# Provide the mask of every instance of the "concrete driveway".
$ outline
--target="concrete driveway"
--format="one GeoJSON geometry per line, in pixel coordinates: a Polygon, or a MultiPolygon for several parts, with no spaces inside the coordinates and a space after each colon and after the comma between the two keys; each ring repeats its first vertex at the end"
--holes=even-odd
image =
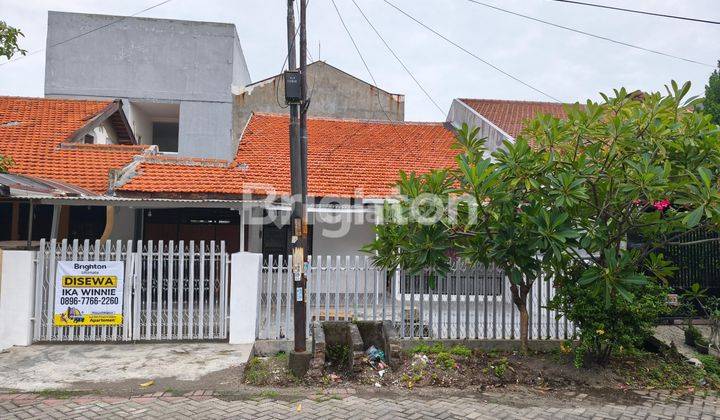
{"type": "Polygon", "coordinates": [[[253,345],[232,345],[225,343],[151,343],[147,344],[41,344],[24,347],[14,347],[0,354],[0,389],[18,391],[36,391],[52,389],[76,389],[80,387],[93,388],[92,384],[105,383],[131,382],[135,384],[161,378],[183,381],[197,381],[211,374],[237,367],[247,362],[253,345]]]}

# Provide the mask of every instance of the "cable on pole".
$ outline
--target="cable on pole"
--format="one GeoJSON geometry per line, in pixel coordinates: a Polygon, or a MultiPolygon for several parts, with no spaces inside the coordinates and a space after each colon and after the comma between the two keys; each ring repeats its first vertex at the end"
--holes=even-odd
{"type": "Polygon", "coordinates": [[[368,24],[373,30],[383,43],[386,47],[412,79],[430,101],[440,112],[445,117],[445,112],[432,97],[405,64],[379,32],[366,15],[355,0],[351,0],[368,24]]]}
{"type": "Polygon", "coordinates": [[[51,48],[53,48],[82,37],[115,24],[119,23],[130,17],[134,17],[143,13],[173,1],[171,0],[165,0],[134,13],[128,16],[122,16],[115,20],[108,23],[71,37],[48,46],[31,52],[25,55],[17,57],[2,63],[0,63],[0,66],[8,64],[36,54],[51,48]]]}
{"type": "Polygon", "coordinates": [[[550,99],[555,102],[561,103],[560,100],[524,81],[519,78],[486,60],[445,36],[408,13],[403,10],[388,0],[384,0],[384,2],[418,24],[472,57],[515,81],[550,99]]]}
{"type": "Polygon", "coordinates": [[[653,16],[674,19],[703,23],[720,25],[720,21],[715,21],[681,16],[666,14],[652,12],[618,7],[600,4],[569,0],[553,0],[553,1],[578,5],[588,6],[626,12],[653,16]]]}
{"type": "Polygon", "coordinates": [[[496,6],[476,0],[466,0],[472,3],[493,9],[499,11],[520,17],[576,33],[603,40],[609,42],[655,54],[704,66],[715,68],[715,65],[702,62],[691,59],[678,56],[668,53],[643,47],[614,39],[608,37],[595,34],[574,28],[558,24],[530,16],[509,10],[496,6]]]}
{"type": "MultiPolygon", "coordinates": [[[[378,86],[377,82],[364,57],[361,52],[356,42],[344,20],[336,4],[335,0],[331,0],[340,21],[353,45],[357,53],[370,77],[373,83],[376,87],[378,86]]],[[[381,110],[386,117],[388,121],[392,121],[389,115],[382,105],[378,91],[377,97],[379,106],[381,110]]]]}

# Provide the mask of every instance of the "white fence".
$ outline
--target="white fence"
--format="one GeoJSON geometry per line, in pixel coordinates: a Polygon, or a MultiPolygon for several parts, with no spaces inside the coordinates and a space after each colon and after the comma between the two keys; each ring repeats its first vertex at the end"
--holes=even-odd
{"type": "Polygon", "coordinates": [[[146,242],[100,241],[46,241],[42,239],[36,262],[35,312],[33,330],[34,341],[117,341],[140,340],[202,340],[227,338],[228,294],[227,282],[228,274],[228,262],[224,241],[217,244],[213,241],[146,242]],[[119,326],[97,326],[57,327],[53,325],[55,274],[58,261],[124,261],[125,279],[123,311],[123,324],[119,326]]]}
{"type": "MultiPolygon", "coordinates": [[[[398,271],[389,273],[373,266],[368,257],[318,257],[309,257],[307,299],[308,320],[391,320],[402,338],[494,339],[516,339],[519,335],[519,313],[512,303],[508,280],[500,270],[494,268],[472,267],[456,264],[448,274],[442,278],[430,279],[425,275],[410,276],[398,271]]],[[[260,339],[293,339],[293,328],[291,258],[270,256],[264,265],[258,291],[257,329],[256,336],[260,339]]],[[[555,295],[551,281],[535,281],[528,299],[528,308],[530,324],[529,335],[531,339],[563,339],[572,337],[575,331],[574,326],[561,315],[547,308],[547,302],[555,295]]]]}

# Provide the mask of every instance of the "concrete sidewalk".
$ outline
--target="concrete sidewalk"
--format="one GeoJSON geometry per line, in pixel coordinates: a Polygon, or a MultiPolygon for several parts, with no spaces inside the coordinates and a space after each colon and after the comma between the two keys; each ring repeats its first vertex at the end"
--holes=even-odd
{"type": "Polygon", "coordinates": [[[409,394],[400,396],[379,392],[367,394],[350,391],[330,395],[322,393],[316,395],[293,398],[265,395],[248,396],[216,395],[211,392],[196,392],[185,396],[153,395],[128,398],[89,396],[63,398],[32,394],[0,394],[0,418],[7,419],[41,418],[45,419],[64,418],[90,419],[105,418],[173,419],[213,419],[224,418],[263,419],[305,418],[314,420],[322,418],[389,419],[551,419],[559,418],[580,419],[712,419],[720,415],[717,396],[686,396],[682,397],[660,392],[624,392],[622,396],[590,395],[578,392],[542,393],[530,390],[504,389],[481,393],[465,391],[460,395],[446,395],[441,391],[434,396],[409,394]]]}
{"type": "Polygon", "coordinates": [[[124,383],[131,387],[137,387],[141,383],[162,378],[171,381],[197,381],[208,375],[240,366],[247,362],[252,350],[252,344],[232,345],[225,343],[149,343],[145,344],[55,344],[14,347],[0,354],[0,389],[16,391],[36,391],[52,389],[91,389],[102,388],[101,384],[124,383]]]}

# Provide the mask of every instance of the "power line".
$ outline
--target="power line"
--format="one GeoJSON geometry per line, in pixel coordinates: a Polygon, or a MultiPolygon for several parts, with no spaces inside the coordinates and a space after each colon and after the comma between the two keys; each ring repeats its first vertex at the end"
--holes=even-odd
{"type": "Polygon", "coordinates": [[[505,9],[489,4],[475,0],[466,0],[472,3],[483,6],[506,13],[552,26],[558,28],[596,38],[620,45],[648,52],[675,59],[709,67],[715,68],[715,65],[702,62],[651,49],[632,44],[607,37],[590,33],[585,31],[565,26],[537,18],[505,9]]]}
{"type": "MultiPolygon", "coordinates": [[[[379,87],[375,78],[350,31],[344,20],[338,7],[334,0],[331,0],[340,21],[352,43],[357,53],[364,65],[375,87],[379,87]]],[[[382,105],[379,89],[377,89],[377,95],[378,105],[388,121],[389,124],[392,128],[398,138],[401,139],[402,137],[398,129],[389,115],[382,105]]],[[[351,140],[363,127],[359,127],[342,142],[332,149],[329,154],[332,155],[337,150],[351,140]]],[[[410,150],[409,153],[413,154],[416,151],[410,150]]]]}
{"type": "Polygon", "coordinates": [[[428,92],[408,68],[383,37],[365,14],[356,1],[357,0],[352,0],[352,1],[363,17],[376,34],[381,40],[386,47],[391,53],[425,95],[440,112],[444,117],[445,112],[431,96],[428,92]]]}
{"type": "Polygon", "coordinates": [[[51,48],[53,48],[66,43],[87,35],[110,26],[120,22],[130,17],[134,17],[138,15],[173,1],[171,0],[166,0],[146,8],[127,16],[123,16],[115,20],[85,32],[79,34],[72,37],[48,46],[47,48],[44,48],[33,51],[26,55],[20,56],[0,64],[0,66],[31,56],[51,48]]]}
{"type": "Polygon", "coordinates": [[[569,0],[553,0],[553,1],[565,3],[595,7],[627,12],[667,18],[705,23],[712,24],[720,24],[720,21],[715,21],[693,18],[681,16],[657,13],[611,6],[601,4],[589,3],[579,1],[569,0]]]}
{"type": "Polygon", "coordinates": [[[434,29],[425,24],[413,16],[403,10],[388,0],[384,0],[384,2],[423,27],[457,48],[490,67],[506,76],[556,102],[560,103],[561,101],[547,93],[522,80],[479,56],[443,35],[434,29]]]}
{"type": "MultiPolygon", "coordinates": [[[[362,54],[356,42],[344,20],[335,2],[335,0],[331,0],[340,21],[352,43],[357,53],[370,77],[376,87],[379,86],[363,55],[362,54]]],[[[380,99],[379,90],[378,91],[377,98],[379,107],[385,115],[388,121],[392,121],[389,115],[385,110],[380,99]]]]}

